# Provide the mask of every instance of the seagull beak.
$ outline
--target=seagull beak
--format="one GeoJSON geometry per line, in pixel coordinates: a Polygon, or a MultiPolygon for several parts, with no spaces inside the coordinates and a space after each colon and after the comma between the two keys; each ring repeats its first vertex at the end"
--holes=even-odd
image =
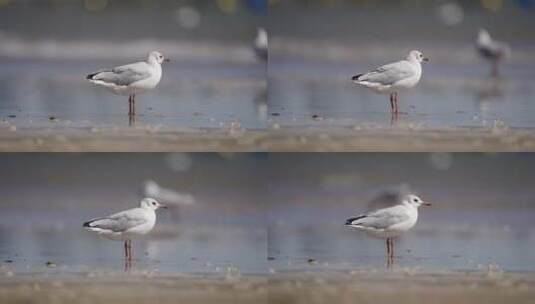
{"type": "Polygon", "coordinates": [[[423,60],[421,61],[425,62],[429,62],[429,58],[425,57],[421,59],[423,60]]]}
{"type": "Polygon", "coordinates": [[[164,204],[161,204],[161,202],[159,208],[166,209],[168,209],[168,206],[164,204]]]}
{"type": "Polygon", "coordinates": [[[421,204],[424,206],[431,206],[433,205],[429,202],[425,202],[425,201],[421,204]]]}
{"type": "Polygon", "coordinates": [[[165,57],[164,62],[170,62],[170,59],[166,58],[165,57]]]}

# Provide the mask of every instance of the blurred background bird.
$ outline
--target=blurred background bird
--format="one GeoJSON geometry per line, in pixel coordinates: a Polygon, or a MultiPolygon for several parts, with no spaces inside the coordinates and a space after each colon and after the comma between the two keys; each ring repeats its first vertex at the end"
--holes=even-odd
{"type": "Polygon", "coordinates": [[[504,42],[493,40],[488,31],[484,29],[480,29],[477,37],[476,46],[477,50],[481,57],[490,62],[492,66],[491,71],[491,75],[496,78],[499,74],[499,66],[500,62],[510,57],[511,55],[511,49],[509,45],[504,42]]]}
{"type": "Polygon", "coordinates": [[[257,33],[257,35],[254,41],[254,50],[256,55],[258,59],[265,62],[268,58],[268,36],[267,31],[263,28],[258,28],[257,33]]]}
{"type": "Polygon", "coordinates": [[[368,212],[373,210],[391,207],[396,205],[400,203],[404,197],[414,192],[408,184],[402,183],[383,187],[372,192],[367,201],[366,210],[364,211],[368,212]]]}
{"type": "Polygon", "coordinates": [[[181,206],[191,205],[195,204],[195,198],[190,194],[186,193],[182,193],[175,190],[162,187],[158,183],[153,180],[147,180],[142,183],[141,191],[143,197],[150,197],[154,198],[159,201],[164,202],[168,208],[171,217],[174,221],[178,221],[179,217],[178,208],[181,206]]]}

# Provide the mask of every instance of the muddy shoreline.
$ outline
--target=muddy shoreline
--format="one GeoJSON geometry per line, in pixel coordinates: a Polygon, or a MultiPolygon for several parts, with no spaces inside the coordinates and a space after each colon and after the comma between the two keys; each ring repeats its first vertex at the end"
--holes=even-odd
{"type": "Polygon", "coordinates": [[[351,128],[347,127],[271,128],[264,130],[255,130],[240,128],[188,128],[180,129],[146,127],[128,128],[104,127],[62,129],[32,128],[0,128],[0,152],[25,152],[29,151],[50,152],[60,151],[83,152],[116,152],[214,151],[223,152],[227,151],[238,152],[265,151],[269,152],[320,151],[387,152],[391,151],[404,152],[450,152],[463,151],[510,152],[535,150],[535,133],[532,129],[464,128],[431,129],[399,128],[351,128]]]}
{"type": "Polygon", "coordinates": [[[320,272],[298,271],[275,273],[268,275],[245,275],[226,276],[206,274],[183,274],[163,275],[152,273],[90,273],[64,274],[30,273],[21,275],[5,273],[0,278],[0,302],[5,303],[69,303],[73,301],[84,303],[109,301],[127,303],[141,303],[157,301],[161,303],[301,303],[324,303],[330,301],[338,303],[352,303],[356,301],[365,303],[428,303],[431,296],[434,303],[502,303],[506,302],[529,303],[535,295],[535,274],[507,272],[497,269],[489,269],[485,271],[461,271],[427,272],[414,269],[399,268],[392,271],[376,270],[332,271],[320,272]]]}

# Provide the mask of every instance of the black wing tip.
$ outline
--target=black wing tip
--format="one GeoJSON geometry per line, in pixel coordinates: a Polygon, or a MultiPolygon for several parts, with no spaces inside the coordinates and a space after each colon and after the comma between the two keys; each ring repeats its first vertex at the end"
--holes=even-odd
{"type": "Polygon", "coordinates": [[[360,77],[364,74],[358,74],[354,76],[350,79],[353,81],[358,81],[359,80],[359,76],[360,77]]]}
{"type": "Polygon", "coordinates": [[[94,79],[92,78],[98,73],[93,73],[88,75],[87,74],[86,79],[90,80],[94,79]]]}
{"type": "Polygon", "coordinates": [[[352,223],[355,219],[356,221],[356,218],[349,218],[351,219],[347,219],[345,223],[345,225],[352,225],[352,223]]]}
{"type": "Polygon", "coordinates": [[[365,216],[358,216],[356,217],[355,217],[347,219],[345,225],[353,225],[353,222],[360,219],[367,217],[365,216]]]}
{"type": "Polygon", "coordinates": [[[92,221],[87,221],[89,222],[85,222],[83,223],[83,227],[92,227],[90,225],[92,221]]]}

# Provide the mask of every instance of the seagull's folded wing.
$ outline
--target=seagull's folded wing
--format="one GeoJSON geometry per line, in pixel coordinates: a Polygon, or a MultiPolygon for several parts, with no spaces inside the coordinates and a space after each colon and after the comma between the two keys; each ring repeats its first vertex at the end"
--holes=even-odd
{"type": "Polygon", "coordinates": [[[142,210],[134,209],[121,212],[105,217],[93,220],[86,223],[88,227],[93,228],[97,228],[114,232],[123,232],[135,227],[143,224],[147,222],[147,218],[143,214],[142,210]]]}
{"type": "Polygon", "coordinates": [[[405,212],[404,207],[400,206],[395,206],[389,208],[381,209],[364,215],[359,218],[358,221],[354,222],[353,225],[376,229],[386,229],[393,225],[409,220],[410,216],[405,212]]]}
{"type": "Polygon", "coordinates": [[[404,60],[397,62],[388,64],[380,67],[359,77],[359,81],[374,83],[385,85],[389,85],[393,84],[398,81],[414,75],[414,69],[408,61],[404,60]]]}
{"type": "Polygon", "coordinates": [[[108,83],[112,83],[118,86],[127,86],[133,83],[151,77],[150,68],[147,63],[143,62],[139,62],[132,64],[116,67],[111,70],[104,70],[94,74],[92,78],[94,80],[99,80],[108,83]]]}

